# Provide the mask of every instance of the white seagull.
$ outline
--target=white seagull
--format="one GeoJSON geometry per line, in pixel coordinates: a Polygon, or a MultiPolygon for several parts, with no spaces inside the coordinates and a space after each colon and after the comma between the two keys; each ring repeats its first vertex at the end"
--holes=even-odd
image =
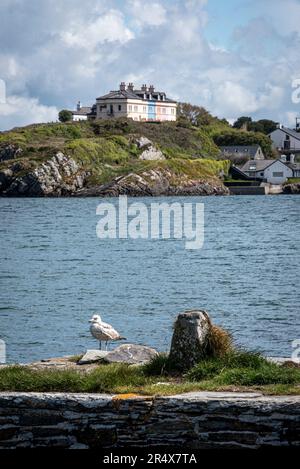
{"type": "Polygon", "coordinates": [[[107,342],[110,341],[126,340],[126,338],[121,336],[111,325],[102,321],[100,315],[95,315],[88,321],[91,323],[90,327],[90,331],[93,337],[99,340],[99,348],[101,351],[101,341],[105,341],[107,351],[107,342]]]}

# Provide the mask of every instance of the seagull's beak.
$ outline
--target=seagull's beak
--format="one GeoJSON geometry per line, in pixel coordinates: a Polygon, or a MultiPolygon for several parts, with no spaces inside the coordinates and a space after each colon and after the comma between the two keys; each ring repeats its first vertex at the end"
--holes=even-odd
{"type": "Polygon", "coordinates": [[[93,319],[91,319],[87,322],[93,322],[93,319]]]}

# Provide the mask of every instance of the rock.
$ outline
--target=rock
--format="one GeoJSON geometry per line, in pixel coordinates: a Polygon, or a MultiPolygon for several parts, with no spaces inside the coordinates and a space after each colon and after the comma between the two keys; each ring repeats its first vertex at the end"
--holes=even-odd
{"type": "MultiPolygon", "coordinates": [[[[14,177],[11,179],[9,184],[6,182],[4,194],[10,196],[64,196],[72,194],[83,187],[87,174],[77,164],[72,158],[65,156],[62,152],[58,152],[55,156],[43,163],[35,169],[28,172],[24,175],[18,176],[18,171],[22,171],[22,167],[18,164],[14,165],[11,169],[14,177]]],[[[1,181],[4,176],[0,176],[0,192],[1,190],[1,181]]]]}
{"type": "Polygon", "coordinates": [[[300,184],[299,182],[297,183],[285,184],[283,187],[283,192],[287,194],[300,194],[300,184]]]}
{"type": "Polygon", "coordinates": [[[83,356],[78,362],[77,364],[80,365],[82,365],[94,363],[102,360],[107,356],[109,352],[102,350],[97,350],[89,349],[91,350],[87,350],[85,354],[83,356]]]}
{"type": "Polygon", "coordinates": [[[143,364],[148,362],[158,355],[158,353],[155,349],[145,346],[130,344],[123,344],[118,347],[114,350],[108,353],[104,359],[105,362],[110,363],[118,363],[139,364],[143,364]]]}
{"type": "Polygon", "coordinates": [[[174,331],[171,344],[171,348],[169,358],[170,362],[174,368],[183,371],[188,370],[205,357],[209,336],[211,329],[211,322],[207,312],[203,310],[191,310],[178,315],[174,327],[174,331]]]}
{"type": "Polygon", "coordinates": [[[167,168],[157,168],[142,172],[141,174],[131,173],[125,176],[118,177],[109,183],[104,185],[85,188],[76,192],[75,196],[101,196],[116,197],[120,195],[125,195],[135,197],[145,196],[176,195],[229,195],[229,189],[225,187],[219,179],[213,178],[211,181],[190,179],[186,174],[179,175],[167,168]]]}
{"type": "Polygon", "coordinates": [[[10,184],[12,181],[13,176],[13,172],[11,169],[7,169],[0,172],[0,192],[1,192],[7,188],[10,184]]]}
{"type": "Polygon", "coordinates": [[[148,148],[143,151],[139,157],[140,160],[165,160],[165,157],[161,151],[152,145],[151,144],[148,148]]]}
{"type": "Polygon", "coordinates": [[[273,363],[280,365],[287,366],[291,366],[300,367],[300,359],[296,359],[280,357],[266,357],[267,360],[273,363]]]}
{"type": "Polygon", "coordinates": [[[21,156],[23,152],[22,148],[15,144],[4,144],[6,145],[1,145],[0,150],[0,161],[4,161],[20,157],[21,156]]]}
{"type": "Polygon", "coordinates": [[[152,141],[147,138],[148,137],[141,136],[135,140],[135,142],[138,147],[139,148],[143,148],[143,147],[152,145],[152,141]]]}

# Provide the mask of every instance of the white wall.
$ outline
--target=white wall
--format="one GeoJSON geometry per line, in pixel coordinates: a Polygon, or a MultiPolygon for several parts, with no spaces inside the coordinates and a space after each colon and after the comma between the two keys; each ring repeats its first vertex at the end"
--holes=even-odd
{"type": "Polygon", "coordinates": [[[268,183],[275,184],[280,184],[284,183],[287,179],[293,176],[293,172],[291,168],[282,163],[278,160],[272,164],[264,170],[264,177],[267,181],[268,183]],[[284,173],[281,175],[274,175],[274,173],[284,173]]]}
{"type": "Polygon", "coordinates": [[[73,121],[76,121],[87,120],[87,116],[85,115],[74,115],[73,113],[73,121]]]}
{"type": "MultiPolygon", "coordinates": [[[[286,133],[281,129],[275,129],[270,135],[272,141],[275,148],[284,148],[284,142],[286,137],[286,133]]],[[[290,136],[290,146],[291,150],[300,150],[300,140],[295,139],[294,137],[290,136]]],[[[300,135],[299,133],[299,137],[300,139],[300,135]]]]}

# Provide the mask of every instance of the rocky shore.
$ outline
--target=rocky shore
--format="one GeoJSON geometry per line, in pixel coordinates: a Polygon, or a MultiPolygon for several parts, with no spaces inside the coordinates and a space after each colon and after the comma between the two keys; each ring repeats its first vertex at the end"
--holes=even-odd
{"type": "Polygon", "coordinates": [[[296,183],[286,184],[283,186],[283,192],[286,194],[300,194],[300,182],[296,183]]]}
{"type": "MultiPolygon", "coordinates": [[[[201,196],[214,195],[229,195],[229,190],[225,187],[220,179],[216,177],[207,180],[192,178],[184,174],[178,174],[169,169],[160,167],[139,173],[132,172],[124,176],[117,177],[107,184],[90,186],[86,184],[89,173],[76,163],[74,159],[59,151],[55,156],[32,169],[28,169],[24,164],[16,162],[0,172],[0,196],[13,197],[44,197],[75,196],[85,197],[89,196],[114,197],[121,195],[136,196],[146,196],[197,195],[201,196]]],[[[153,160],[156,150],[152,146],[142,152],[143,159],[153,160]]],[[[160,153],[156,159],[162,160],[160,153]]],[[[15,149],[16,155],[20,153],[15,149]]]]}

